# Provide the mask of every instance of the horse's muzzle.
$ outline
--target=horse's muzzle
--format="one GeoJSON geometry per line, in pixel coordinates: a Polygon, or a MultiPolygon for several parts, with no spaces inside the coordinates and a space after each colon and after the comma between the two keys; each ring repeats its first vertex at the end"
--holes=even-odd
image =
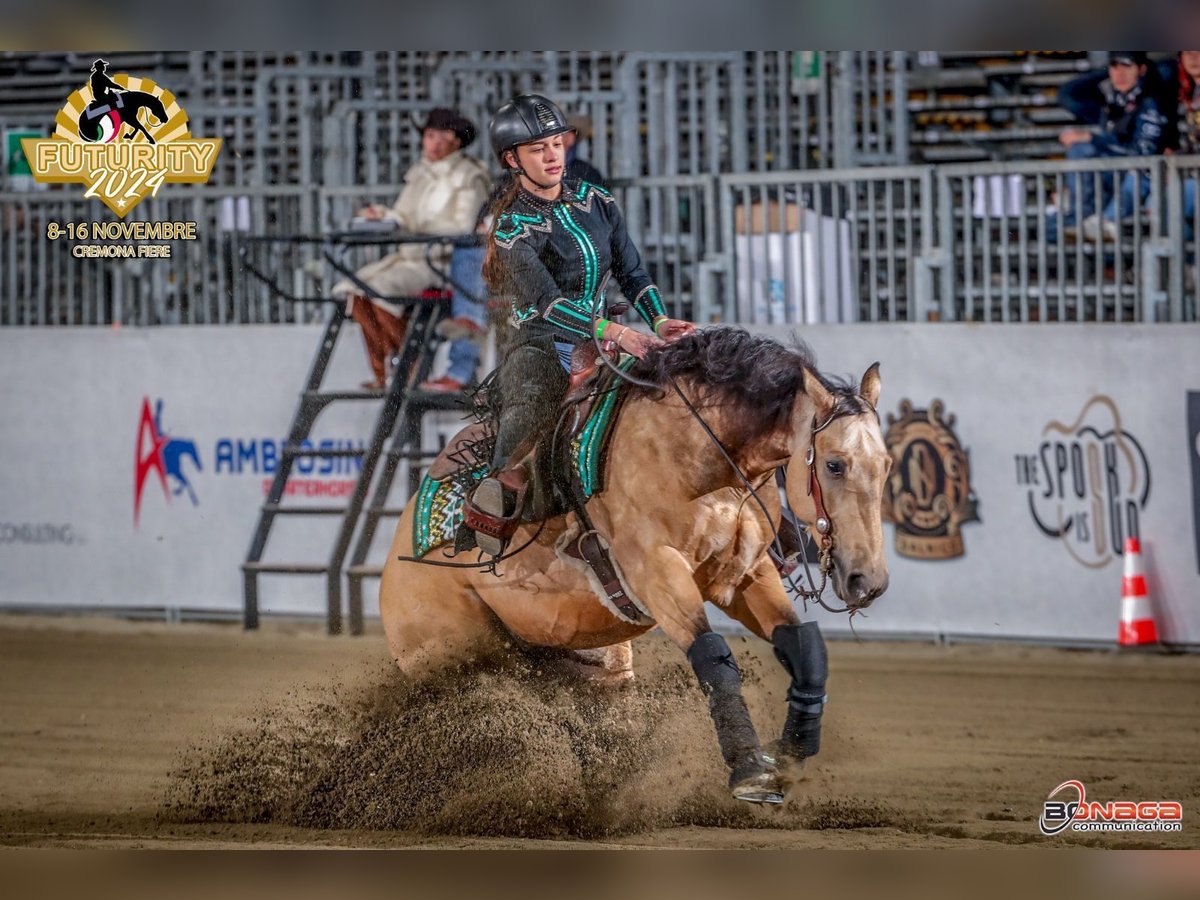
{"type": "Polygon", "coordinates": [[[846,580],[845,591],[843,599],[847,606],[856,609],[862,609],[868,607],[871,603],[885,592],[888,586],[889,578],[886,572],[881,575],[874,576],[863,572],[853,572],[846,580]]]}

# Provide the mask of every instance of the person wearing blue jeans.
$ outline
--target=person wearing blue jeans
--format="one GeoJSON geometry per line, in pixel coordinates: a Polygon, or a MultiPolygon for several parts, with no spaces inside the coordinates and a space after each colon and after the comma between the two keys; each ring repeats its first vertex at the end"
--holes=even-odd
{"type": "MultiPolygon", "coordinates": [[[[1064,87],[1059,100],[1081,120],[1101,127],[1097,134],[1085,129],[1069,128],[1060,136],[1068,160],[1160,155],[1165,148],[1169,135],[1169,120],[1164,111],[1166,103],[1157,69],[1150,68],[1145,51],[1110,51],[1106,77],[1088,76],[1064,87]]],[[[1131,216],[1139,202],[1138,193],[1148,191],[1149,179],[1135,171],[1122,176],[1121,190],[1116,191],[1116,172],[1069,172],[1064,182],[1072,197],[1072,208],[1063,221],[1071,225],[1081,220],[1085,237],[1097,238],[1102,230],[1107,237],[1116,237],[1115,221],[1119,208],[1122,216],[1131,216]],[[1095,197],[1098,185],[1103,196],[1095,197]],[[1096,215],[1101,204],[1104,214],[1096,215]]]]}
{"type": "Polygon", "coordinates": [[[482,272],[485,247],[457,247],[452,254],[449,273],[452,283],[451,318],[440,323],[437,330],[441,336],[451,340],[449,352],[449,368],[444,376],[420,383],[421,390],[445,393],[459,393],[474,381],[481,356],[481,340],[486,331],[486,302],[487,292],[482,272]]]}

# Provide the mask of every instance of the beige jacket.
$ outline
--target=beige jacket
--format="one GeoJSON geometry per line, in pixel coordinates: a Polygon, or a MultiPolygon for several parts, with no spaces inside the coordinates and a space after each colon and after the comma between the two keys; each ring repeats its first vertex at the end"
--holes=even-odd
{"type": "MultiPolygon", "coordinates": [[[[434,234],[467,234],[473,231],[480,208],[486,200],[490,189],[490,180],[486,170],[480,162],[458,150],[441,160],[432,163],[422,157],[406,171],[404,186],[391,209],[384,215],[407,231],[434,234]]],[[[402,248],[418,250],[417,256],[423,256],[422,248],[402,248]]]]}
{"type": "MultiPolygon", "coordinates": [[[[383,214],[408,232],[447,235],[473,233],[480,209],[489,195],[490,180],[484,165],[459,150],[440,160],[432,163],[422,157],[406,171],[404,185],[394,205],[383,214]]],[[[398,246],[395,251],[359,270],[356,275],[381,294],[389,296],[411,295],[438,284],[438,280],[425,262],[425,244],[411,244],[398,246]]],[[[358,288],[347,280],[342,280],[332,288],[335,295],[358,292],[358,288]]],[[[439,253],[441,265],[447,265],[450,256],[439,253]]],[[[380,302],[381,306],[396,311],[392,305],[380,302]]]]}

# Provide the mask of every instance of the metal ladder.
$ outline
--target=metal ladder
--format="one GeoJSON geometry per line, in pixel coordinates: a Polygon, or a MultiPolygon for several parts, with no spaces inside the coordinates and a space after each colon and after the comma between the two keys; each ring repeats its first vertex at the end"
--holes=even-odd
{"type": "Polygon", "coordinates": [[[368,578],[377,578],[382,575],[383,565],[368,564],[367,559],[381,519],[400,518],[405,508],[388,506],[387,501],[401,462],[407,460],[410,464],[407,496],[412,497],[419,488],[421,477],[421,463],[430,463],[438,451],[424,451],[421,446],[421,422],[425,413],[436,410],[464,411],[463,398],[456,394],[418,394],[410,399],[401,412],[399,423],[386,454],[369,503],[363,516],[363,523],[346,571],[348,584],[348,605],[351,634],[362,633],[363,581],[368,578]]]}
{"type": "MultiPolygon", "coordinates": [[[[323,575],[326,579],[328,633],[339,634],[343,626],[341,580],[344,563],[378,462],[398,420],[406,421],[405,433],[415,425],[419,434],[420,414],[415,410],[459,401],[455,395],[440,397],[418,394],[417,385],[428,377],[440,338],[434,328],[448,312],[446,296],[407,303],[409,323],[393,377],[386,392],[321,390],[321,386],[346,317],[344,304],[336,304],[321,339],[276,469],[273,482],[262,508],[243,568],[244,587],[244,627],[251,630],[259,626],[258,576],[262,574],[323,575]],[[295,460],[308,457],[350,457],[361,456],[361,465],[354,491],[346,506],[297,506],[282,503],[295,460]],[[262,558],[276,517],[289,515],[341,516],[341,525],[330,556],[326,563],[264,562],[262,558]],[[319,414],[335,401],[383,401],[368,443],[361,449],[306,448],[301,444],[308,437],[319,414]]],[[[350,609],[350,631],[356,635],[362,632],[361,593],[350,609]]],[[[387,512],[374,512],[370,519],[372,526],[387,512]]],[[[388,467],[395,467],[389,450],[388,467]]]]}

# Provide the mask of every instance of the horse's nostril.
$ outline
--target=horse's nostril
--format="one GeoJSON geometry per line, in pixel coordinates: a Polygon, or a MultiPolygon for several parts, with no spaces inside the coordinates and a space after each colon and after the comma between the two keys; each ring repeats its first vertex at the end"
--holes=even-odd
{"type": "Polygon", "coordinates": [[[861,573],[852,573],[849,578],[847,584],[850,594],[855,598],[859,600],[866,600],[870,594],[870,590],[866,576],[861,573]]]}

